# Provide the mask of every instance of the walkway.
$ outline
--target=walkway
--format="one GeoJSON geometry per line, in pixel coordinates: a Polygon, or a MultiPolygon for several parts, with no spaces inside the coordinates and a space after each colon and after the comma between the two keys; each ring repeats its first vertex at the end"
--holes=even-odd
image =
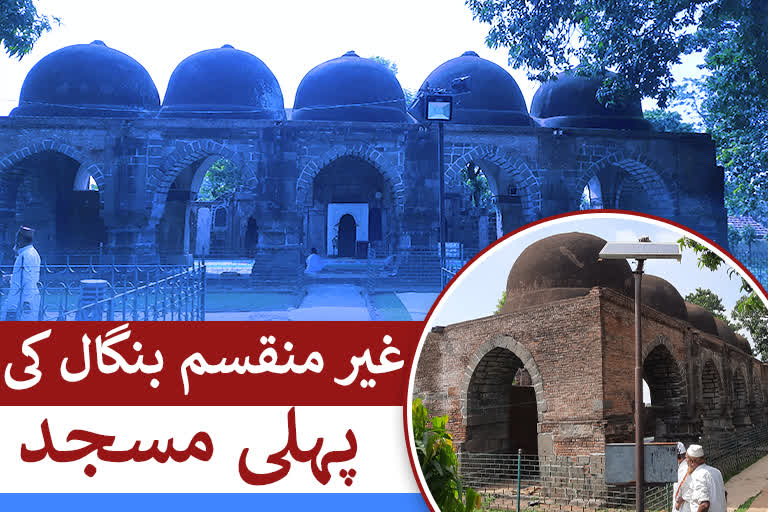
{"type": "Polygon", "coordinates": [[[762,492],[749,508],[749,512],[768,512],[768,456],[761,459],[740,473],[731,478],[726,484],[726,489],[728,493],[727,506],[728,504],[728,512],[732,512],[739,506],[753,496],[762,490],[762,492]]]}
{"type": "Polygon", "coordinates": [[[362,288],[354,285],[344,284],[313,284],[307,286],[307,293],[298,308],[286,310],[233,313],[206,313],[206,320],[251,321],[365,321],[371,320],[365,301],[362,288]]]}

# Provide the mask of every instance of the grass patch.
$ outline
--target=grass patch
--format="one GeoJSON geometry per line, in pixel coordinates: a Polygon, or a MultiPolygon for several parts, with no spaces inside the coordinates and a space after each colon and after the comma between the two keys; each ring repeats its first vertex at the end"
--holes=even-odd
{"type": "Polygon", "coordinates": [[[245,291],[208,290],[205,298],[206,302],[206,312],[216,313],[223,312],[246,312],[265,311],[276,310],[274,311],[286,310],[297,307],[298,297],[296,294],[285,292],[267,292],[245,291]]]}
{"type": "Polygon", "coordinates": [[[408,321],[413,320],[405,307],[395,293],[391,292],[372,294],[369,299],[377,312],[380,320],[389,321],[408,321]]]}
{"type": "Polygon", "coordinates": [[[735,512],[746,512],[750,507],[756,498],[760,495],[762,491],[760,492],[750,498],[738,507],[735,512]]]}

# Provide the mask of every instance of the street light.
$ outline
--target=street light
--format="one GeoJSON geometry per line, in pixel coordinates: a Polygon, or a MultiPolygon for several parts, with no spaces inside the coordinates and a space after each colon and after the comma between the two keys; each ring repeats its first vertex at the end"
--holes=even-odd
{"type": "Polygon", "coordinates": [[[641,285],[644,263],[646,259],[675,259],[681,262],[681,252],[677,243],[652,243],[648,237],[643,237],[637,242],[607,242],[599,254],[599,259],[634,259],[638,262],[636,268],[633,272],[635,288],[635,433],[636,508],[636,512],[644,512],[644,458],[642,408],[643,400],[642,377],[641,304],[641,285]]]}
{"type": "Polygon", "coordinates": [[[450,121],[452,117],[452,96],[448,95],[427,95],[425,103],[425,118],[429,121],[436,121],[438,129],[438,164],[439,186],[439,225],[440,247],[440,265],[441,285],[445,286],[444,271],[446,265],[445,242],[446,236],[444,218],[444,148],[444,121],[450,121]]]}

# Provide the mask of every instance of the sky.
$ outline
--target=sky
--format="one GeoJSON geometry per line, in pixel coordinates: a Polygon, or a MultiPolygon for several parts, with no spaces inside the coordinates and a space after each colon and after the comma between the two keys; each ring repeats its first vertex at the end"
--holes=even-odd
{"type": "MultiPolygon", "coordinates": [[[[6,116],[16,106],[24,78],[33,65],[46,55],[65,46],[103,40],[107,45],[131,56],[145,67],[156,84],[162,101],[170,75],[177,64],[192,53],[228,44],[256,55],[269,66],[281,85],[286,107],[292,107],[296,89],[303,76],[314,66],[352,50],[362,57],[382,56],[396,63],[401,86],[417,90],[431,70],[470,49],[505,68],[517,81],[529,106],[539,83],[528,81],[524,70],[513,70],[507,64],[506,50],[489,50],[484,43],[489,27],[473,20],[471,12],[462,0],[390,0],[386,2],[366,0],[300,0],[266,1],[221,0],[210,2],[167,0],[97,1],[75,0],[37,0],[38,12],[60,18],[62,24],[42,36],[32,51],[20,61],[0,54],[0,116],[6,116]]],[[[691,56],[673,70],[677,79],[699,75],[700,56],[691,56]]],[[[655,102],[644,99],[644,108],[654,108],[655,102]]]]}
{"type": "MultiPolygon", "coordinates": [[[[673,226],[637,216],[621,216],[614,214],[592,214],[561,218],[529,228],[503,241],[463,272],[443,297],[430,318],[427,329],[435,325],[445,325],[492,315],[506,286],[507,276],[516,259],[524,249],[539,239],[559,233],[576,232],[590,233],[609,241],[636,241],[642,236],[649,236],[653,242],[674,242],[683,236],[692,236],[673,226]]],[[[674,285],[683,297],[698,287],[710,289],[722,298],[723,305],[729,313],[737,301],[744,293],[740,291],[741,281],[737,276],[729,277],[725,265],[715,272],[698,268],[698,259],[691,249],[683,251],[681,262],[670,260],[646,260],[645,273],[658,276],[674,285]]],[[[635,269],[635,261],[630,261],[631,267],[635,269]]]]}

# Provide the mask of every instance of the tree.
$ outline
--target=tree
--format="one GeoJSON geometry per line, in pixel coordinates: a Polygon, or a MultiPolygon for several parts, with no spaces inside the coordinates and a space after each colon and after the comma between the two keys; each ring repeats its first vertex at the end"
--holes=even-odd
{"type": "Polygon", "coordinates": [[[418,461],[430,492],[437,505],[442,512],[471,512],[481,506],[481,496],[470,487],[465,487],[458,471],[458,460],[454,451],[451,434],[447,430],[448,416],[441,416],[429,417],[429,412],[419,399],[415,399],[412,403],[412,428],[418,461]]]}
{"type": "Polygon", "coordinates": [[[38,13],[32,0],[0,0],[0,40],[9,56],[21,58],[30,52],[33,46],[43,33],[51,30],[51,22],[60,23],[59,19],[55,17],[49,17],[38,13]]]}
{"type": "MultiPolygon", "coordinates": [[[[731,314],[732,318],[736,321],[738,330],[743,328],[747,330],[752,338],[763,361],[768,361],[768,309],[749,284],[742,278],[741,290],[746,293],[737,302],[731,314]]],[[[684,236],[678,242],[682,249],[690,248],[698,255],[698,268],[707,268],[713,271],[717,270],[724,262],[717,254],[695,241],[684,236]]],[[[730,278],[737,272],[731,267],[728,271],[730,278]]]]}
{"type": "Polygon", "coordinates": [[[496,309],[493,314],[500,314],[502,311],[503,307],[506,303],[507,297],[507,291],[505,290],[500,298],[497,303],[496,309]]]}
{"type": "Polygon", "coordinates": [[[758,353],[763,361],[768,361],[768,310],[761,301],[753,302],[748,295],[739,299],[732,313],[733,319],[738,323],[739,327],[748,331],[758,353]]]}
{"type": "Polygon", "coordinates": [[[230,160],[222,158],[213,163],[205,175],[198,194],[198,200],[203,201],[213,201],[230,197],[236,190],[240,182],[240,175],[234,165],[230,160]]]}
{"type": "Polygon", "coordinates": [[[577,66],[577,74],[605,76],[596,98],[607,107],[639,95],[655,99],[663,110],[675,96],[697,112],[717,145],[717,160],[726,169],[726,205],[730,213],[757,212],[768,215],[764,205],[768,204],[768,58],[768,39],[765,35],[768,2],[753,0],[559,0],[548,2],[533,2],[529,0],[465,0],[475,18],[492,26],[485,41],[491,48],[507,48],[511,66],[528,68],[529,77],[544,80],[561,70],[577,66]],[[704,69],[708,75],[676,87],[671,72],[671,66],[679,62],[681,55],[706,49],[704,69]],[[608,69],[617,71],[616,77],[602,74],[608,69]]]}
{"type": "Polygon", "coordinates": [[[473,207],[491,207],[493,195],[488,182],[487,178],[479,167],[471,162],[461,170],[463,183],[469,188],[471,202],[473,207]]]}
{"type": "Polygon", "coordinates": [[[682,117],[680,113],[675,111],[655,109],[644,111],[643,117],[650,122],[656,132],[695,132],[696,130],[693,124],[687,123],[682,121],[682,117]]]}
{"type": "Polygon", "coordinates": [[[656,98],[660,107],[665,108],[673,93],[672,65],[680,62],[680,56],[698,49],[701,43],[696,37],[697,13],[708,0],[659,0],[655,1],[633,0],[558,0],[550,2],[532,2],[528,0],[465,0],[475,18],[492,26],[485,42],[492,48],[508,48],[509,64],[516,68],[526,67],[530,79],[545,80],[560,71],[579,65],[577,72],[584,75],[602,74],[604,70],[614,69],[617,76],[606,76],[596,98],[603,104],[622,103],[638,95],[656,98]]]}
{"type": "Polygon", "coordinates": [[[722,299],[716,294],[710,290],[697,287],[695,291],[686,295],[684,300],[702,307],[707,310],[715,316],[728,324],[733,330],[738,330],[739,326],[730,321],[727,316],[725,307],[722,303],[722,299]]]}
{"type": "MultiPolygon", "coordinates": [[[[396,77],[398,73],[398,68],[397,64],[393,61],[384,57],[378,56],[373,56],[368,58],[383,65],[389,69],[396,77]]],[[[413,103],[416,98],[416,91],[412,89],[404,88],[403,86],[403,92],[405,97],[406,107],[408,107],[413,103]]]]}

